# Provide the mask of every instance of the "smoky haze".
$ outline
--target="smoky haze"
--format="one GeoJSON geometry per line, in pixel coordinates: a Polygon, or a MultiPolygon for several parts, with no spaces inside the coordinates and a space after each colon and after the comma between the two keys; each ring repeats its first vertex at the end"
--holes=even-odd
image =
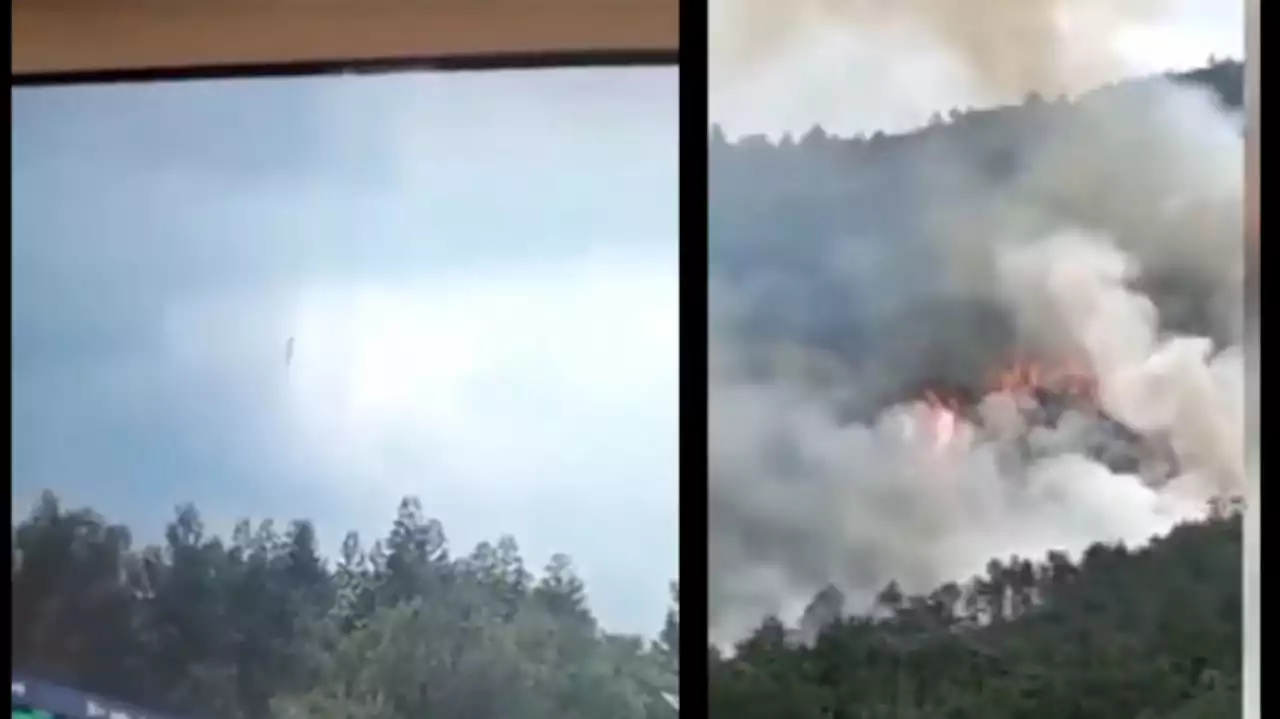
{"type": "Polygon", "coordinates": [[[1124,68],[1117,41],[1123,31],[1164,15],[1172,4],[1167,0],[969,0],[800,0],[791,4],[765,0],[736,0],[717,18],[720,32],[714,37],[711,57],[713,77],[726,82],[747,77],[816,28],[840,29],[891,36],[906,46],[925,38],[937,43],[994,99],[1013,99],[1029,92],[1078,92],[1114,78],[1124,68]]]}
{"type": "MultiPolygon", "coordinates": [[[[711,640],[723,645],[743,636],[771,613],[793,622],[819,590],[831,583],[862,608],[892,579],[913,593],[974,575],[993,557],[1040,556],[1052,548],[1076,552],[1097,541],[1141,542],[1205,511],[1209,499],[1242,494],[1246,483],[1242,298],[1243,146],[1240,119],[1205,87],[1149,78],[1085,94],[1079,101],[973,113],[910,136],[846,143],[812,133],[797,145],[713,144],[711,153],[709,530],[711,640]],[[1016,410],[1021,398],[988,390],[984,379],[1018,353],[1049,363],[1079,361],[1092,371],[1101,412],[1067,411],[1054,423],[1038,423],[1016,410]],[[926,436],[921,392],[938,388],[965,399],[949,444],[940,450],[926,436]],[[1156,466],[1142,455],[1121,468],[1087,448],[1101,436],[1113,444],[1167,447],[1176,460],[1156,466]]],[[[981,48],[966,28],[947,41],[976,53],[970,63],[997,84],[1022,84],[1063,72],[1047,57],[1024,64],[1024,78],[994,71],[1016,48],[981,48]]],[[[998,3],[1009,19],[1046,32],[1057,5],[998,3]]],[[[762,40],[746,34],[740,53],[762,53],[787,24],[761,21],[762,40]]],[[[920,1],[877,6],[883,14],[933,11],[945,4],[920,1]]],[[[870,4],[852,3],[839,12],[872,12],[870,4]]],[[[1026,49],[1056,47],[1026,38],[1026,49]]]]}

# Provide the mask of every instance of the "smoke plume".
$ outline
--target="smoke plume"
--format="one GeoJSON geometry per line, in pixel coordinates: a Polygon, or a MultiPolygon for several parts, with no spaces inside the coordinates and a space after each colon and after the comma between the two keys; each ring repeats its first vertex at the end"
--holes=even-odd
{"type": "Polygon", "coordinates": [[[715,81],[724,82],[748,76],[817,28],[841,29],[895,38],[904,48],[928,40],[938,43],[953,60],[969,70],[973,80],[994,99],[1009,100],[1034,90],[1042,93],[1077,92],[1115,78],[1123,63],[1116,44],[1121,32],[1167,13],[1168,0],[974,0],[801,0],[787,3],[764,0],[733,0],[724,2],[723,12],[713,12],[711,71],[715,81]]]}
{"type": "MultiPolygon", "coordinates": [[[[1246,462],[1244,341],[1243,156],[1239,122],[1199,91],[1159,80],[1093,93],[1075,104],[1020,111],[1022,170],[992,181],[967,153],[916,137],[917,151],[900,148],[904,162],[926,170],[893,189],[922,207],[909,231],[872,211],[859,215],[858,236],[809,241],[783,230],[734,245],[732,236],[717,240],[713,197],[710,365],[710,639],[721,644],[744,636],[768,613],[794,621],[819,589],[832,583],[863,608],[890,579],[915,592],[980,572],[991,557],[1042,556],[1048,549],[1079,551],[1095,541],[1141,542],[1203,512],[1212,498],[1242,495],[1255,477],[1246,462]],[[1018,355],[1042,367],[1082,366],[1088,374],[1090,402],[1053,408],[1051,397],[992,384],[988,378],[1018,355]],[[953,399],[940,408],[930,392],[953,399]]],[[[1053,3],[992,3],[1029,29],[1021,40],[1038,47],[1034,32],[1048,32],[1053,3]]],[[[942,13],[944,2],[851,3],[842,13],[942,13]]],[[[984,48],[964,29],[952,29],[954,43],[982,70],[1013,49],[984,48]]],[[[723,194],[758,197],[773,178],[733,176],[723,194]]],[[[1051,75],[1059,69],[1047,58],[1026,72],[1051,75]]],[[[796,227],[824,226],[797,211],[796,227]]],[[[992,20],[966,4],[966,15],[992,20]]],[[[786,25],[760,22],[780,34],[786,25]]],[[[1014,82],[991,69],[993,81],[1014,82]]]]}

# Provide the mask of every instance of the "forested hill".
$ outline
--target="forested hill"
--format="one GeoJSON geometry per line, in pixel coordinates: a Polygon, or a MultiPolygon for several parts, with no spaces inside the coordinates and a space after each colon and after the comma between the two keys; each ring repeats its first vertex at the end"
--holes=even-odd
{"type": "Polygon", "coordinates": [[[877,616],[853,616],[830,623],[842,600],[835,589],[819,593],[802,624],[827,624],[811,646],[799,641],[813,627],[786,628],[776,621],[768,621],[727,660],[711,651],[710,716],[719,719],[1023,719],[1235,719],[1241,715],[1241,523],[1238,513],[1203,523],[1185,525],[1141,550],[1095,544],[1077,565],[1054,553],[1040,564],[1018,559],[990,564],[987,575],[967,585],[946,584],[927,596],[904,597],[892,585],[882,593],[877,616]]]}
{"type": "MultiPolygon", "coordinates": [[[[1238,243],[1231,221],[1187,222],[1162,218],[1165,185],[1126,182],[1166,172],[1154,159],[1207,127],[1224,141],[1208,150],[1231,152],[1231,129],[1201,96],[1224,108],[1241,107],[1244,69],[1239,63],[1222,63],[1171,78],[1206,93],[1167,93],[1163,78],[1123,82],[1068,101],[1031,98],[1021,106],[951,112],[911,134],[839,138],[817,127],[799,137],[729,139],[713,127],[710,148],[709,253],[713,283],[713,321],[753,363],[748,371],[773,379],[771,354],[748,352],[784,340],[788,352],[778,364],[790,372],[801,349],[822,360],[812,385],[871,375],[846,370],[897,368],[873,353],[898,336],[921,335],[950,316],[929,294],[946,268],[928,251],[951,240],[982,236],[983,229],[1031,217],[1101,229],[1158,235],[1159,241],[1178,242],[1194,233],[1238,243]],[[1170,94],[1192,120],[1150,143],[1170,94]],[[1051,161],[1062,161],[1061,184],[1023,182],[1051,161]],[[1102,148],[1088,143],[1099,124],[1122,117],[1102,148]],[[917,302],[922,313],[899,312],[887,302],[917,302]],[[1048,157],[1041,153],[1046,135],[1057,142],[1048,157]]],[[[947,584],[924,596],[905,596],[891,583],[869,616],[831,587],[818,595],[796,627],[768,619],[730,655],[710,649],[710,716],[719,719],[1230,719],[1241,716],[1241,521],[1235,510],[1222,510],[1214,519],[1184,525],[1140,550],[1098,543],[1075,562],[1061,554],[990,562],[987,573],[967,584],[947,584]]],[[[1204,304],[1198,285],[1187,282],[1151,296],[1191,331],[1213,332],[1212,322],[1194,315],[1204,304]]],[[[1190,160],[1175,190],[1210,186],[1190,160]]]]}
{"type": "MultiPolygon", "coordinates": [[[[1035,113],[1047,106],[1069,107],[1077,102],[1084,102],[1119,91],[1141,87],[1153,81],[1172,81],[1179,84],[1204,88],[1212,93],[1224,108],[1242,109],[1244,90],[1244,64],[1237,61],[1212,61],[1205,67],[1180,73],[1135,79],[1128,79],[1085,93],[1074,101],[1064,97],[1050,101],[1033,92],[1021,105],[998,107],[979,110],[956,108],[946,113],[936,112],[928,128],[898,136],[904,138],[926,134],[931,129],[952,123],[971,124],[975,121],[988,121],[993,124],[1025,122],[1035,113]]],[[[734,149],[741,150],[760,149],[769,145],[784,147],[810,142],[833,141],[856,144],[893,139],[882,132],[877,132],[868,137],[841,138],[827,134],[817,125],[799,139],[788,135],[775,142],[762,135],[750,135],[731,141],[718,126],[713,126],[711,133],[711,152],[716,153],[734,149]]],[[[952,139],[961,141],[963,133],[953,133],[952,139]]]]}
{"type": "Polygon", "coordinates": [[[586,589],[565,555],[555,556],[539,577],[526,568],[515,540],[509,537],[454,556],[441,523],[425,516],[417,500],[405,499],[388,536],[364,548],[354,533],[348,534],[336,562],[327,562],[318,553],[315,527],[303,520],[280,530],[267,520],[254,527],[244,520],[226,541],[205,531],[196,508],[185,505],[168,526],[161,546],[133,548],[130,530],[86,509],[68,511],[48,492],[30,516],[13,528],[12,627],[14,671],[173,715],[201,719],[649,719],[674,715],[659,691],[675,691],[679,604],[674,604],[658,641],[607,634],[597,624],[586,601],[586,589]]]}
{"type": "MultiPolygon", "coordinates": [[[[814,259],[813,253],[796,254],[797,245],[817,250],[826,238],[856,236],[869,232],[898,241],[936,228],[920,228],[921,217],[933,215],[962,195],[971,205],[976,187],[1001,192],[1036,158],[1037,141],[1056,128],[1059,132],[1092,109],[1123,106],[1127,97],[1137,97],[1136,106],[1144,106],[1143,91],[1164,78],[1148,78],[1123,82],[1087,93],[1075,99],[1044,99],[1032,94],[1022,105],[984,109],[957,108],[936,115],[931,125],[906,134],[838,137],[817,126],[800,135],[771,139],[760,134],[728,139],[718,126],[711,129],[709,156],[709,246],[715,272],[733,272],[745,265],[794,266],[814,259]],[[795,241],[786,243],[776,242],[781,233],[795,241]]],[[[1243,100],[1243,64],[1225,62],[1170,77],[1178,85],[1204,89],[1223,108],[1240,110],[1243,100]]]]}

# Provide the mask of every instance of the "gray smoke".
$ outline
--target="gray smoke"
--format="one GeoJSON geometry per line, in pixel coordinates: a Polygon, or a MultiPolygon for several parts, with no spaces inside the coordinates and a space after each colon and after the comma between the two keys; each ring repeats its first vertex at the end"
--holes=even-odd
{"type": "MultiPolygon", "coordinates": [[[[1248,261],[1250,269],[1261,270],[1257,260],[1260,249],[1260,112],[1260,0],[1249,0],[1246,4],[1246,68],[1245,103],[1247,115],[1246,153],[1246,217],[1248,261]]],[[[1246,502],[1253,510],[1246,515],[1244,529],[1244,663],[1244,719],[1260,719],[1260,629],[1261,619],[1260,574],[1260,483],[1250,482],[1246,502]]],[[[1246,344],[1246,362],[1249,385],[1257,388],[1259,363],[1256,320],[1260,309],[1260,282],[1256,271],[1248,274],[1246,288],[1247,326],[1250,339],[1246,344]]],[[[1260,392],[1247,394],[1246,413],[1248,428],[1258,427],[1260,392]]],[[[1249,447],[1248,462],[1250,477],[1258,476],[1256,442],[1249,447]]]]}
{"type": "MultiPolygon", "coordinates": [[[[1142,542],[1202,513],[1211,497],[1243,494],[1246,488],[1243,338],[1243,157],[1240,124],[1200,91],[1158,80],[1092,94],[1073,107],[1051,106],[1038,122],[1026,112],[1016,121],[1035,130],[1021,139],[1027,159],[1018,174],[994,183],[961,153],[917,137],[914,163],[928,173],[907,183],[926,213],[910,233],[867,219],[860,236],[810,242],[782,233],[733,248],[729,237],[712,243],[710,398],[710,634],[715,643],[735,641],[770,613],[794,621],[819,589],[834,584],[856,609],[892,579],[913,592],[974,575],[991,557],[1041,556],[1049,549],[1079,550],[1096,541],[1142,542]],[[1146,445],[1167,446],[1176,462],[1141,456],[1122,472],[1088,446],[1118,438],[1097,413],[1069,410],[1051,424],[1016,406],[1028,398],[981,392],[983,378],[1017,350],[1045,360],[1083,361],[1093,370],[1102,411],[1146,445]],[[934,415],[916,401],[922,389],[943,385],[970,392],[968,407],[948,428],[953,440],[938,448],[934,415]]],[[[740,186],[772,179],[736,177],[740,186]]]]}

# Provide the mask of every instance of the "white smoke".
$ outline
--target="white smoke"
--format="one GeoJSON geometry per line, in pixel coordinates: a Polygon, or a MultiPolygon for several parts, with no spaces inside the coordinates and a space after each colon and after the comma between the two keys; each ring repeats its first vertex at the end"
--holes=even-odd
{"type": "Polygon", "coordinates": [[[1216,495],[1243,496],[1245,485],[1244,355],[1240,347],[1215,348],[1209,337],[1162,336],[1157,306],[1148,298],[1132,289],[1128,283],[1138,278],[1140,268],[1135,261],[1109,242],[1080,233],[1067,233],[1029,247],[1018,248],[1003,257],[1002,273],[1011,292],[1011,305],[1026,334],[1048,331],[1088,359],[1099,386],[1102,408],[1141,435],[1167,437],[1184,469],[1197,474],[1178,478],[1178,483],[1196,485],[1205,501],[1216,495]]]}
{"type": "Polygon", "coordinates": [[[908,591],[927,591],[942,581],[972,577],[993,557],[1040,556],[1050,548],[1078,552],[1097,541],[1140,543],[1206,511],[1208,499],[1243,491],[1243,366],[1237,349],[1214,350],[1206,338],[1163,336],[1154,304],[1126,284],[1137,269],[1133,260],[1104,237],[1084,232],[1067,232],[999,252],[1001,288],[1024,331],[1083,352],[1097,372],[1102,408],[1147,436],[1168,438],[1179,458],[1180,475],[1157,485],[1136,474],[1119,474],[1084,454],[1081,443],[1092,423],[1080,416],[1032,432],[1033,458],[1019,458],[1011,445],[1026,432],[1014,397],[997,393],[982,401],[980,428],[953,417],[960,426],[946,431],[952,439],[939,451],[921,406],[891,406],[872,424],[841,424],[831,402],[792,376],[757,386],[735,382],[724,367],[713,373],[710,416],[712,608],[712,641],[731,642],[769,613],[793,621],[808,600],[828,582],[864,604],[875,590],[894,578],[908,591]],[[735,574],[717,569],[753,564],[757,571],[735,574]]]}

